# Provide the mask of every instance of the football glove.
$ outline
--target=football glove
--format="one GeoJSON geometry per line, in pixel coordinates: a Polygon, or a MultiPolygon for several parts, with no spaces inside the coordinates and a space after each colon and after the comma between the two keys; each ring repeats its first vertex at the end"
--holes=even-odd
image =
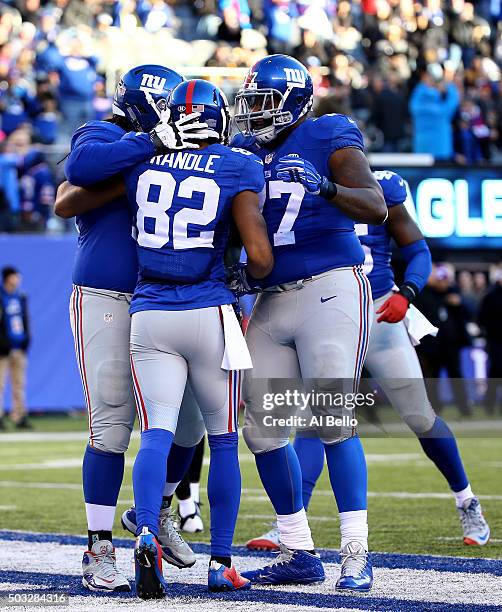
{"type": "Polygon", "coordinates": [[[405,296],[400,293],[395,293],[391,296],[390,296],[376,312],[381,315],[377,320],[377,322],[397,323],[404,319],[410,304],[410,301],[405,296]]]}
{"type": "Polygon", "coordinates": [[[175,122],[170,121],[170,109],[165,109],[160,114],[160,121],[149,134],[151,140],[157,152],[160,152],[166,149],[173,151],[188,149],[197,149],[198,145],[195,141],[210,138],[207,130],[208,124],[198,122],[201,113],[192,113],[181,118],[175,122]]]}
{"type": "Polygon", "coordinates": [[[302,184],[307,192],[316,195],[320,195],[327,199],[331,199],[336,195],[337,191],[336,185],[320,174],[311,162],[301,158],[294,154],[290,154],[280,158],[279,163],[276,168],[277,178],[286,182],[297,182],[302,184]]]}
{"type": "Polygon", "coordinates": [[[243,263],[239,263],[231,266],[227,269],[227,287],[238,297],[248,294],[257,293],[262,289],[254,284],[254,280],[247,273],[247,265],[243,263]]]}

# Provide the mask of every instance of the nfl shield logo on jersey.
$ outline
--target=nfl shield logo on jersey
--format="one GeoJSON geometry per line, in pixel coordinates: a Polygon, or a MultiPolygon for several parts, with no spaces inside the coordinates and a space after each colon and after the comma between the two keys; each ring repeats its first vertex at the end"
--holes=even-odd
{"type": "Polygon", "coordinates": [[[104,316],[104,322],[107,323],[111,323],[113,320],[113,313],[105,313],[104,316]]]}

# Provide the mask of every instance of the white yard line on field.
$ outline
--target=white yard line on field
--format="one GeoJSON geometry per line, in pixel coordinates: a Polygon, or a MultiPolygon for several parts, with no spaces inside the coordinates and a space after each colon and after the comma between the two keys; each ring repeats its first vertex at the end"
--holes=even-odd
{"type": "MultiPolygon", "coordinates": [[[[57,459],[51,459],[34,463],[5,463],[0,466],[0,471],[26,471],[52,469],[80,469],[82,465],[82,456],[74,456],[57,459]]],[[[424,455],[417,453],[402,453],[380,454],[371,453],[366,455],[366,461],[370,464],[376,463],[380,464],[387,463],[392,465],[396,463],[413,462],[417,465],[430,465],[429,461],[425,460],[424,455]]],[[[239,461],[242,463],[249,463],[254,461],[252,454],[239,454],[239,461]]],[[[128,468],[134,464],[134,457],[126,457],[125,464],[128,468]]],[[[204,458],[204,465],[209,466],[209,458],[204,458]]]]}
{"type": "MultiPolygon", "coordinates": [[[[0,480],[0,487],[8,488],[45,489],[58,489],[81,490],[82,485],[75,483],[27,482],[12,481],[0,480]]],[[[391,498],[414,499],[426,498],[443,499],[452,499],[451,493],[423,492],[406,492],[402,491],[386,492],[373,492],[369,491],[367,496],[378,498],[391,498]]],[[[254,489],[244,488],[242,493],[245,500],[259,500],[268,501],[268,498],[264,495],[262,489],[254,489]]],[[[502,495],[478,495],[479,500],[502,501],[502,495]]],[[[334,494],[330,491],[322,490],[316,490],[315,495],[319,496],[330,497],[334,494]]],[[[132,485],[122,485],[122,490],[132,490],[132,485]]],[[[201,487],[201,492],[206,490],[201,487]]]]}

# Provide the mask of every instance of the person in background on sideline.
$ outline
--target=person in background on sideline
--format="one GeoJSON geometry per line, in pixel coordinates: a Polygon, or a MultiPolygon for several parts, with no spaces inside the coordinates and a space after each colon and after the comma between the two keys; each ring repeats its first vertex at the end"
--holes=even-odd
{"type": "Polygon", "coordinates": [[[0,430],[5,428],[5,422],[3,400],[6,375],[9,370],[12,389],[13,403],[11,413],[11,418],[18,429],[27,429],[32,428],[27,418],[25,400],[26,372],[27,361],[26,354],[30,341],[28,312],[26,296],[19,291],[21,280],[21,274],[13,267],[9,266],[2,269],[2,285],[0,289],[0,430]]]}

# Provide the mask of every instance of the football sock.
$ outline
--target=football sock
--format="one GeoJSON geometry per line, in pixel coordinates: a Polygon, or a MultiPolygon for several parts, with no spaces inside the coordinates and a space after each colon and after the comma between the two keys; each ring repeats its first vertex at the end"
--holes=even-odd
{"type": "Polygon", "coordinates": [[[102,451],[88,445],[86,448],[83,460],[82,471],[83,488],[87,519],[88,528],[92,533],[101,531],[112,532],[116,507],[124,472],[124,453],[113,453],[102,451]]]}
{"type": "Polygon", "coordinates": [[[465,501],[474,497],[474,494],[469,484],[466,488],[461,491],[453,492],[455,499],[457,508],[462,508],[465,501]]]}
{"type": "Polygon", "coordinates": [[[164,487],[163,502],[164,503],[168,497],[172,497],[177,489],[180,483],[186,476],[192,462],[196,448],[196,446],[190,447],[182,447],[173,442],[171,448],[167,462],[166,482],[164,487]]]}
{"type": "Polygon", "coordinates": [[[91,550],[93,544],[97,541],[107,540],[113,543],[112,536],[112,531],[102,530],[96,531],[88,530],[88,550],[91,550]]]}
{"type": "Polygon", "coordinates": [[[190,483],[188,473],[187,473],[180,482],[176,490],[176,495],[178,498],[178,500],[185,500],[191,498],[190,487],[190,483]]]}
{"type": "Polygon", "coordinates": [[[340,515],[341,547],[343,547],[350,542],[356,541],[359,542],[368,550],[368,534],[367,513],[366,509],[357,511],[341,512],[340,515]]]}
{"type": "Polygon", "coordinates": [[[173,496],[172,495],[166,496],[164,495],[162,498],[161,509],[170,508],[172,503],[173,496]]]}
{"type": "Polygon", "coordinates": [[[302,508],[294,514],[281,515],[277,514],[277,524],[280,534],[280,540],[287,548],[297,550],[304,550],[313,552],[314,546],[309,525],[307,519],[305,509],[302,508]]]}
{"type": "Polygon", "coordinates": [[[208,495],[210,508],[211,532],[211,555],[222,557],[230,557],[232,544],[240,501],[241,489],[241,477],[238,458],[238,432],[231,432],[220,435],[207,435],[210,449],[210,462],[208,478],[208,495]]]}
{"type": "Polygon", "coordinates": [[[194,501],[190,498],[184,500],[179,500],[179,513],[182,518],[195,514],[196,508],[194,501]]]}
{"type": "Polygon", "coordinates": [[[352,512],[362,510],[367,510],[367,470],[364,452],[361,442],[357,435],[341,442],[333,444],[324,444],[328,467],[330,480],[337,504],[339,513],[352,512]]]}
{"type": "Polygon", "coordinates": [[[197,445],[196,445],[193,458],[188,471],[189,481],[193,483],[197,483],[200,481],[200,477],[203,463],[205,446],[205,438],[203,437],[197,445]]]}
{"type": "Polygon", "coordinates": [[[167,460],[174,435],[171,431],[155,428],[142,432],[140,448],[133,467],[133,483],[137,522],[137,535],[141,533],[143,527],[147,527],[151,533],[157,536],[158,532],[158,519],[162,501],[163,490],[166,480],[167,460]]]}
{"type": "Polygon", "coordinates": [[[166,482],[164,486],[163,497],[163,502],[169,500],[169,505],[176,490],[179,484],[179,482],[175,483],[166,482]]]}
{"type": "MultiPolygon", "coordinates": [[[[166,483],[179,483],[187,473],[194,456],[196,446],[185,448],[173,442],[171,448],[167,462],[167,468],[166,483]]],[[[173,491],[168,494],[174,494],[174,489],[173,491]]]]}
{"type": "Polygon", "coordinates": [[[289,515],[297,513],[303,509],[302,490],[302,475],[298,458],[293,446],[289,443],[284,447],[255,455],[255,461],[263,485],[278,515],[289,515]]]}
{"type": "Polygon", "coordinates": [[[190,495],[192,499],[193,499],[195,503],[200,503],[200,486],[199,482],[195,483],[190,483],[190,495]]]}
{"type": "Polygon", "coordinates": [[[470,485],[466,475],[455,438],[452,432],[444,420],[437,416],[433,426],[430,431],[420,435],[419,441],[425,453],[433,462],[446,479],[450,487],[454,493],[463,491],[470,485]]]}
{"type": "Polygon", "coordinates": [[[215,555],[211,555],[210,562],[215,561],[229,568],[231,568],[232,563],[231,562],[231,557],[221,556],[215,555]]]}
{"type": "Polygon", "coordinates": [[[325,453],[324,452],[324,446],[320,439],[316,436],[308,437],[297,434],[295,438],[293,446],[298,457],[302,475],[302,486],[303,506],[307,511],[314,487],[323,470],[325,453]]]}

